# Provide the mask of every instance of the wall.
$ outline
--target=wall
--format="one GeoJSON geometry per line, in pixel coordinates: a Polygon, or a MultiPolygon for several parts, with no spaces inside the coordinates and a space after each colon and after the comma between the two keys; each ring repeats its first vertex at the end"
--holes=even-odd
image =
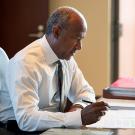
{"type": "Polygon", "coordinates": [[[130,1],[124,0],[120,0],[119,3],[119,21],[122,26],[122,34],[120,38],[119,39],[119,77],[131,77],[135,78],[135,12],[135,0],[128,0],[130,1]]]}
{"type": "Polygon", "coordinates": [[[75,56],[79,66],[81,69],[85,77],[88,81],[94,88],[97,95],[101,95],[102,93],[102,89],[110,84],[110,26],[109,28],[110,22],[109,16],[110,12],[107,10],[110,10],[110,5],[109,0],[50,0],[49,6],[50,12],[51,12],[58,7],[63,5],[75,7],[83,13],[88,23],[88,31],[86,36],[84,40],[83,41],[83,49],[75,56]]]}

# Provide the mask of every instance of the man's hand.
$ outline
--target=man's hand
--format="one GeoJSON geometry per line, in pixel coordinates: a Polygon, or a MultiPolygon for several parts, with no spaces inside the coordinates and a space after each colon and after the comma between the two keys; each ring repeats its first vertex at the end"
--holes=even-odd
{"type": "Polygon", "coordinates": [[[81,111],[82,125],[88,125],[96,122],[100,120],[101,116],[104,116],[105,115],[105,111],[109,110],[107,108],[109,107],[107,103],[104,103],[102,100],[101,102],[97,102],[87,106],[81,111]]]}

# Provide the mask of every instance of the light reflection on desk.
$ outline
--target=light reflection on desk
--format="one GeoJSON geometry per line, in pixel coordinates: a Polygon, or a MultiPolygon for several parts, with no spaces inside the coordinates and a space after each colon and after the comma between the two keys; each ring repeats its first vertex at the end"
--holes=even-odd
{"type": "Polygon", "coordinates": [[[118,131],[117,129],[117,134],[115,135],[135,135],[135,129],[119,129],[118,131]]]}

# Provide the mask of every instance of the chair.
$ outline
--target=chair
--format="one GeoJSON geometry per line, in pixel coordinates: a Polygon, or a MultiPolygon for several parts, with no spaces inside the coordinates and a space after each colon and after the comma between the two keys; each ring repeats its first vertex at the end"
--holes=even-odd
{"type": "Polygon", "coordinates": [[[5,80],[5,74],[6,70],[9,60],[8,56],[7,55],[4,50],[0,47],[0,90],[4,89],[5,85],[6,85],[5,80]]]}
{"type": "Polygon", "coordinates": [[[7,55],[4,50],[0,47],[0,121],[3,122],[9,117],[11,117],[7,115],[11,113],[8,112],[12,106],[8,91],[7,85],[6,82],[6,72],[9,60],[8,56],[7,55]]]}

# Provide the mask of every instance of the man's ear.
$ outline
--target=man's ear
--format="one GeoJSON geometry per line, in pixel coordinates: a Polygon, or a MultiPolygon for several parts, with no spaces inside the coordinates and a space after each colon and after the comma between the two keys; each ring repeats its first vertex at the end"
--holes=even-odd
{"type": "Polygon", "coordinates": [[[54,26],[53,25],[53,30],[52,30],[54,37],[58,39],[61,33],[61,27],[58,25],[54,26]]]}

